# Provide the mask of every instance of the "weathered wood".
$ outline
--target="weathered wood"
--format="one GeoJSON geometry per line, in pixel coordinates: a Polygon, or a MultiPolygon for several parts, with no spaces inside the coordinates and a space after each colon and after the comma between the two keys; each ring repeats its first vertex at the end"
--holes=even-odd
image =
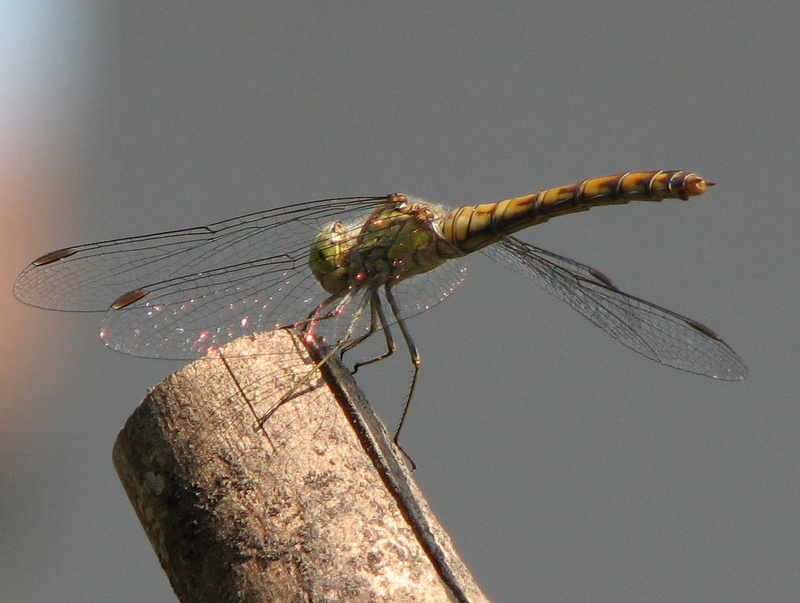
{"type": "Polygon", "coordinates": [[[255,430],[255,414],[263,414],[315,364],[302,344],[287,331],[278,331],[238,340],[223,350],[231,372],[219,358],[198,360],[171,376],[150,392],[120,432],[112,454],[118,474],[180,601],[387,601],[487,601],[456,554],[451,541],[433,517],[382,427],[377,421],[346,370],[334,361],[300,388],[296,396],[281,405],[265,424],[266,434],[255,430]]]}

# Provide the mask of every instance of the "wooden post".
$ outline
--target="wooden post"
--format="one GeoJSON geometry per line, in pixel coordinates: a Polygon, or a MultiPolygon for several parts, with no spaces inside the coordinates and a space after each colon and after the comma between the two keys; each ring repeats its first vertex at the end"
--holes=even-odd
{"type": "Polygon", "coordinates": [[[379,601],[386,602],[487,601],[458,557],[448,536],[435,520],[386,433],[346,370],[334,360],[319,371],[267,420],[264,433],[255,429],[255,414],[262,415],[315,365],[312,356],[298,339],[287,331],[275,331],[235,341],[222,350],[229,367],[219,358],[206,358],[192,363],[154,388],[131,416],[118,437],[112,455],[117,472],[179,599],[185,602],[379,601]]]}

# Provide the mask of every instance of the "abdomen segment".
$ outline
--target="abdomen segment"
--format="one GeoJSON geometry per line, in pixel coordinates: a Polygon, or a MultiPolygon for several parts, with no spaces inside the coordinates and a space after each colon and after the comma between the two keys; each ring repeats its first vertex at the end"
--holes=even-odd
{"type": "Polygon", "coordinates": [[[695,174],[681,171],[648,171],[644,172],[631,172],[586,180],[566,186],[545,190],[531,195],[509,199],[495,203],[466,206],[453,210],[441,223],[441,232],[446,240],[465,254],[478,250],[524,228],[547,221],[553,217],[587,210],[596,206],[624,204],[633,201],[660,201],[666,198],[686,199],[703,193],[712,184],[695,174]]]}

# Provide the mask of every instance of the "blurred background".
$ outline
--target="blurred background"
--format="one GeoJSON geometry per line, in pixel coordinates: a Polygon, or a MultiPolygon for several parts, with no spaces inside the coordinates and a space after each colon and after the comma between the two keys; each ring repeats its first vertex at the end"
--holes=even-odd
{"type": "MultiPolygon", "coordinates": [[[[0,600],[7,601],[174,601],[174,596],[113,471],[110,456],[115,435],[147,390],[181,365],[108,352],[97,337],[100,316],[46,312],[19,304],[11,293],[14,278],[30,261],[47,251],[77,243],[198,225],[270,207],[325,197],[405,192],[450,205],[491,201],[620,171],[662,169],[694,170],[719,184],[702,198],[602,209],[549,222],[521,234],[521,239],[602,269],[620,288],[702,321],[718,331],[746,360],[752,373],[744,383],[723,383],[656,365],[623,347],[526,280],[477,256],[460,292],[410,324],[425,364],[402,444],[419,466],[416,477],[486,594],[495,601],[793,601],[800,595],[800,449],[797,180],[800,139],[798,3],[640,1],[533,3],[214,3],[102,2],[25,0],[0,5],[0,319],[5,340],[0,373],[0,600]]],[[[400,355],[358,375],[360,383],[390,427],[398,419],[412,367],[400,355]]]]}

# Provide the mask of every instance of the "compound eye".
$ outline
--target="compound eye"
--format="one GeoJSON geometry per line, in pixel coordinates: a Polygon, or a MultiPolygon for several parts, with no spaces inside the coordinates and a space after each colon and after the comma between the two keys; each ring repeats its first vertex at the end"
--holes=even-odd
{"type": "Polygon", "coordinates": [[[345,228],[343,223],[339,221],[329,224],[328,231],[331,237],[331,241],[335,243],[341,241],[343,236],[345,232],[345,228]]]}

